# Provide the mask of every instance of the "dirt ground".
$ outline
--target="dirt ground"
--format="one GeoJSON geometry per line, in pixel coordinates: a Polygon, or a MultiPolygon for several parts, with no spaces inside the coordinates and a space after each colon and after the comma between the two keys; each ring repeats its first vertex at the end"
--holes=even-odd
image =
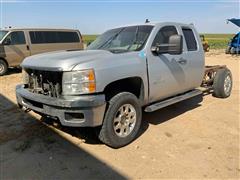
{"type": "Polygon", "coordinates": [[[55,123],[47,122],[40,122],[41,118],[37,115],[33,113],[26,113],[16,108],[15,90],[15,86],[21,82],[21,74],[13,70],[7,75],[0,78],[0,179],[87,179],[98,179],[102,178],[107,179],[122,179],[135,178],[133,179],[171,178],[175,179],[184,178],[200,179],[207,178],[240,179],[239,154],[239,114],[239,79],[240,57],[226,55],[220,51],[215,51],[206,54],[206,64],[212,65],[217,64],[226,64],[232,72],[234,83],[232,94],[230,98],[226,99],[218,99],[208,95],[204,96],[201,103],[195,98],[176,104],[153,113],[144,113],[140,136],[134,142],[127,146],[120,149],[112,149],[100,143],[97,139],[92,128],[70,128],[62,127],[55,123]]]}

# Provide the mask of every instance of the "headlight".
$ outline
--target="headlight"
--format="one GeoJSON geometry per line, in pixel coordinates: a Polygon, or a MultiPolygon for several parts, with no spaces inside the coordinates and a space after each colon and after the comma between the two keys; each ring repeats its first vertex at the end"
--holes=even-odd
{"type": "Polygon", "coordinates": [[[96,91],[96,87],[94,70],[92,69],[88,70],[78,71],[67,72],[64,72],[63,75],[62,86],[62,90],[64,95],[71,95],[80,94],[93,93],[96,91]]]}

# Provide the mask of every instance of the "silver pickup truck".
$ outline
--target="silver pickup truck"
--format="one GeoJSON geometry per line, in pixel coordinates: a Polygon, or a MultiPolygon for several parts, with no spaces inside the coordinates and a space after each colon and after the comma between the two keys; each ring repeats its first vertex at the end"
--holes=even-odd
{"type": "Polygon", "coordinates": [[[16,87],[16,95],[19,106],[28,110],[32,110],[38,114],[58,119],[62,125],[66,126],[83,127],[99,127],[98,136],[102,142],[114,148],[118,148],[126,145],[135,139],[137,135],[141,124],[142,116],[142,109],[146,112],[151,112],[167,106],[195,96],[201,95],[205,92],[212,92],[215,97],[225,98],[231,95],[232,83],[232,76],[230,71],[224,66],[205,66],[204,53],[199,35],[193,25],[177,23],[144,23],[146,24],[133,25],[112,29],[104,33],[100,36],[85,50],[71,50],[48,53],[27,57],[22,64],[24,83],[16,87]]]}

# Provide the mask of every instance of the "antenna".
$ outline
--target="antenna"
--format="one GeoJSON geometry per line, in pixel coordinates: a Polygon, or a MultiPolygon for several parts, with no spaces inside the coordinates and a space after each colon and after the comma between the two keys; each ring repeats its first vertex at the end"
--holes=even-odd
{"type": "Polygon", "coordinates": [[[147,19],[146,18],[145,23],[150,23],[149,19],[147,19]]]}

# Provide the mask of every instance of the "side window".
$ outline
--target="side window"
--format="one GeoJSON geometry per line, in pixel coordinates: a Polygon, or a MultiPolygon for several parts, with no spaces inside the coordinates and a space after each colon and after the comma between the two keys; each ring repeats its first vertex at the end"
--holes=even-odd
{"type": "Polygon", "coordinates": [[[169,42],[169,40],[170,36],[175,35],[177,35],[178,34],[175,26],[166,26],[162,28],[161,28],[157,34],[153,42],[152,46],[156,46],[162,44],[168,44],[169,42]]]}
{"type": "Polygon", "coordinates": [[[65,43],[80,42],[79,36],[78,36],[77,32],[73,32],[55,31],[31,31],[30,33],[31,43],[34,44],[52,43],[65,43]]]}
{"type": "Polygon", "coordinates": [[[192,29],[186,28],[182,28],[183,33],[186,43],[188,51],[196,51],[197,49],[197,42],[196,40],[193,32],[192,29]]]}
{"type": "Polygon", "coordinates": [[[17,32],[12,32],[8,35],[7,39],[10,39],[11,43],[11,45],[17,45],[26,44],[24,32],[22,31],[15,31],[17,32]]]}
{"type": "Polygon", "coordinates": [[[57,32],[51,31],[45,31],[47,32],[43,32],[43,36],[45,40],[44,39],[44,43],[57,43],[58,41],[58,36],[57,32]]]}
{"type": "Polygon", "coordinates": [[[33,44],[41,44],[45,42],[44,40],[45,38],[43,32],[39,31],[30,31],[29,33],[32,45],[33,44]]]}
{"type": "Polygon", "coordinates": [[[57,43],[58,39],[57,32],[51,31],[31,31],[30,34],[31,43],[34,44],[52,43],[57,43]]]}
{"type": "Polygon", "coordinates": [[[58,38],[59,38],[58,42],[61,43],[67,43],[80,42],[79,36],[78,36],[77,32],[57,32],[58,34],[58,38]]]}

